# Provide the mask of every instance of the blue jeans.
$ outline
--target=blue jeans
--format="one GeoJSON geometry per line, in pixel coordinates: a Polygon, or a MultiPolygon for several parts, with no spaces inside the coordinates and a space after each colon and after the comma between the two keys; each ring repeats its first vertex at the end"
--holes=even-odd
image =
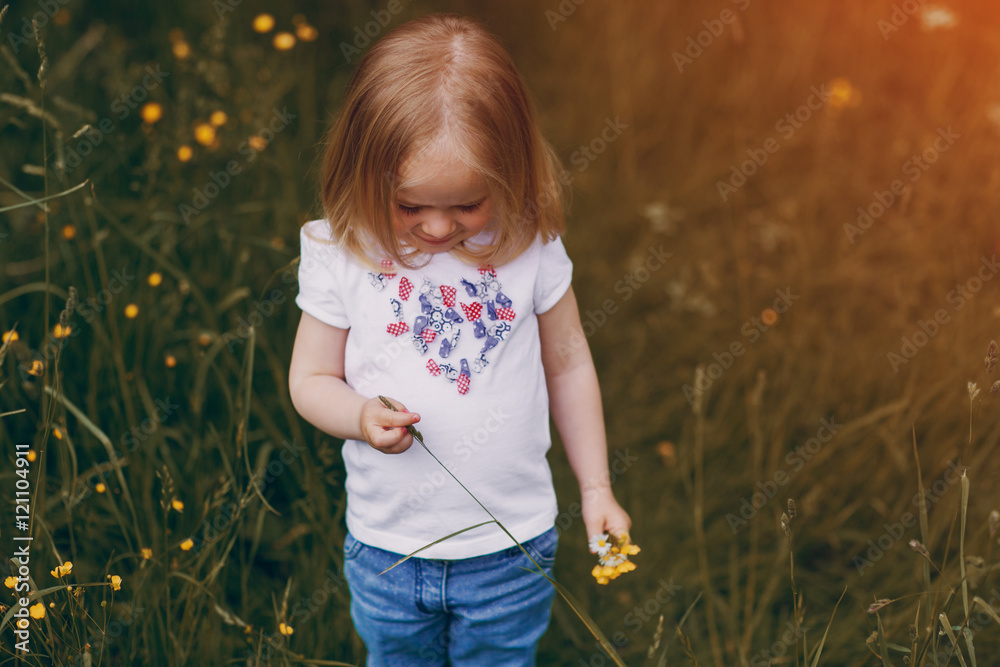
{"type": "MultiPolygon", "coordinates": [[[[555,590],[517,546],[482,556],[451,561],[413,557],[378,577],[378,573],[405,556],[360,543],[348,531],[344,547],[344,570],[351,596],[351,617],[368,650],[367,667],[442,666],[534,666],[538,641],[548,626],[555,590]]],[[[526,551],[551,577],[559,535],[554,527],[523,544],[526,551]]]]}

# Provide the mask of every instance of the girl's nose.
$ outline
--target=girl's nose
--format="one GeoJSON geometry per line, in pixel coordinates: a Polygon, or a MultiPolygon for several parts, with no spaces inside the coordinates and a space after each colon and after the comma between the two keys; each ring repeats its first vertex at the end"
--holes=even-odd
{"type": "Polygon", "coordinates": [[[443,238],[449,236],[452,232],[453,228],[451,223],[445,215],[435,213],[430,215],[422,222],[421,227],[425,235],[431,238],[443,238]]]}

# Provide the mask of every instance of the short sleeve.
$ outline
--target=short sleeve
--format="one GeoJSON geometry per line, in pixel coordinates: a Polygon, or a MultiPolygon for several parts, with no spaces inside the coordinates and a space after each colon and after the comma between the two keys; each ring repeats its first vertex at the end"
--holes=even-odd
{"type": "Polygon", "coordinates": [[[536,314],[545,312],[554,306],[561,298],[570,286],[572,278],[572,263],[565,250],[561,237],[557,237],[553,240],[542,244],[540,252],[540,259],[534,291],[534,310],[536,314]]]}
{"type": "Polygon", "coordinates": [[[309,222],[301,227],[300,234],[300,261],[298,274],[299,290],[295,302],[301,310],[329,325],[340,328],[351,328],[335,274],[335,269],[342,252],[335,245],[318,240],[324,236],[318,231],[324,228],[325,220],[309,222]]]}

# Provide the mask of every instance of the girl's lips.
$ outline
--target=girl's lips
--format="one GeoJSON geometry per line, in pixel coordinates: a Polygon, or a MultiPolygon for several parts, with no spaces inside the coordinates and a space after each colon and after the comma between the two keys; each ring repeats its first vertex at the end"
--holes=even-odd
{"type": "Polygon", "coordinates": [[[416,237],[425,243],[432,246],[442,246],[447,244],[454,238],[455,234],[443,239],[434,241],[426,239],[422,237],[416,237]]]}

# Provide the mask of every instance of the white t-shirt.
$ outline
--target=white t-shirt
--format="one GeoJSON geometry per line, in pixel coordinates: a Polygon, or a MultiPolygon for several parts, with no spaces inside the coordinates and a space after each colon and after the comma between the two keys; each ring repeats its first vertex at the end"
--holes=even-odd
{"type": "MultiPolygon", "coordinates": [[[[345,348],[346,383],[365,398],[384,394],[422,416],[416,426],[430,450],[521,543],[552,528],[558,510],[546,453],[551,445],[547,389],[542,363],[536,315],[553,307],[571,285],[572,266],[560,238],[544,244],[540,234],[529,248],[511,262],[496,268],[471,266],[448,253],[434,254],[425,266],[413,271],[387,265],[386,273],[374,273],[332,242],[326,220],[309,221],[301,229],[298,307],[331,326],[350,329],[345,348]]],[[[404,555],[457,531],[491,519],[488,515],[418,442],[401,454],[384,454],[363,441],[346,440],[342,449],[347,473],[347,527],[360,542],[404,555]]],[[[444,559],[470,558],[513,546],[513,541],[494,523],[462,533],[420,552],[417,557],[444,559]]],[[[471,238],[476,245],[490,239],[488,231],[471,238]]]]}

